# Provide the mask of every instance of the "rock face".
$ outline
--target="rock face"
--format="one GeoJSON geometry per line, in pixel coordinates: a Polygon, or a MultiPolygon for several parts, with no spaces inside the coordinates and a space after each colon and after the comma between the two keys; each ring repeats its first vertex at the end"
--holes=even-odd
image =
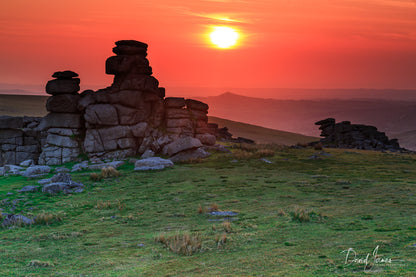
{"type": "Polygon", "coordinates": [[[389,139],[384,132],[378,132],[377,127],[359,124],[352,124],[348,121],[344,121],[339,123],[336,123],[334,118],[328,118],[317,122],[314,124],[320,126],[321,136],[325,138],[321,139],[322,144],[327,147],[342,148],[352,148],[368,150],[388,150],[393,151],[406,150],[402,148],[401,149],[397,139],[389,139]]]}
{"type": "Polygon", "coordinates": [[[218,126],[208,124],[208,105],[199,101],[177,97],[165,98],[165,89],[159,86],[159,82],[152,74],[152,69],[147,58],[147,44],[132,40],[117,41],[113,51],[116,55],[108,58],[106,62],[106,73],[115,76],[112,85],[107,88],[95,91],[87,90],[79,94],[80,80],[77,73],[68,70],[56,72],[51,76],[55,79],[48,81],[45,91],[51,95],[46,104],[49,114],[43,118],[0,117],[0,141],[1,145],[0,166],[4,164],[16,164],[29,159],[43,165],[57,165],[75,160],[80,154],[107,159],[121,158],[139,155],[151,151],[157,154],[163,151],[170,156],[176,155],[182,151],[192,151],[204,145],[215,145],[218,126]]]}

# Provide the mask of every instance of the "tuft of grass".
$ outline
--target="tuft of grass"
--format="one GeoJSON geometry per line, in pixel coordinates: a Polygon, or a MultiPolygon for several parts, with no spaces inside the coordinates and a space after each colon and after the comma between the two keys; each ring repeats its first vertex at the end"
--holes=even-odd
{"type": "Polygon", "coordinates": [[[93,181],[101,181],[103,179],[102,175],[94,172],[95,173],[91,173],[90,175],[90,179],[93,181]]]}
{"type": "Polygon", "coordinates": [[[231,224],[229,221],[224,221],[222,224],[222,226],[223,228],[226,233],[230,233],[232,229],[231,224]]]}
{"type": "Polygon", "coordinates": [[[169,250],[177,254],[189,256],[195,253],[200,251],[202,246],[202,241],[199,234],[191,234],[185,233],[183,234],[178,234],[166,238],[163,234],[160,235],[155,238],[155,241],[165,245],[169,250]]]}
{"type": "Polygon", "coordinates": [[[210,212],[220,211],[219,210],[219,208],[217,203],[213,203],[213,205],[212,203],[208,210],[210,212]]]}
{"type": "Polygon", "coordinates": [[[93,181],[100,181],[103,179],[119,177],[120,176],[120,172],[116,169],[114,167],[110,166],[110,167],[103,168],[101,171],[101,173],[95,173],[95,172],[90,174],[90,179],[93,181]]]}
{"type": "Polygon", "coordinates": [[[108,200],[106,201],[99,201],[95,206],[95,208],[99,210],[110,209],[116,208],[121,211],[124,209],[125,209],[126,205],[119,200],[117,199],[113,202],[108,200]]]}
{"type": "Polygon", "coordinates": [[[197,214],[201,214],[205,213],[205,210],[200,204],[197,211],[199,213],[197,214]]]}
{"type": "Polygon", "coordinates": [[[56,214],[45,212],[43,212],[34,217],[34,220],[35,224],[42,225],[48,225],[52,223],[62,221],[62,217],[60,214],[56,214]]]}
{"type": "Polygon", "coordinates": [[[293,221],[297,221],[302,223],[307,222],[309,222],[313,220],[319,221],[323,221],[324,220],[324,216],[320,213],[315,212],[315,211],[298,207],[290,214],[292,215],[292,219],[293,221]]]}
{"type": "Polygon", "coordinates": [[[26,265],[29,267],[54,267],[54,264],[53,263],[48,261],[33,260],[31,261],[26,265]]]}
{"type": "Polygon", "coordinates": [[[287,215],[285,211],[282,209],[281,208],[278,212],[278,216],[286,216],[287,215]]]}
{"type": "Polygon", "coordinates": [[[215,241],[218,247],[220,247],[224,246],[227,241],[227,237],[226,233],[221,234],[223,235],[217,235],[215,239],[215,241]]]}
{"type": "Polygon", "coordinates": [[[256,144],[254,145],[242,143],[243,144],[236,145],[233,147],[237,149],[233,151],[233,158],[238,159],[244,160],[255,159],[266,157],[271,157],[275,155],[276,151],[280,150],[282,148],[281,147],[277,145],[261,144],[256,144]]]}
{"type": "Polygon", "coordinates": [[[120,172],[116,169],[114,167],[110,166],[111,167],[104,168],[101,170],[101,174],[103,178],[109,178],[118,177],[120,176],[120,172]]]}

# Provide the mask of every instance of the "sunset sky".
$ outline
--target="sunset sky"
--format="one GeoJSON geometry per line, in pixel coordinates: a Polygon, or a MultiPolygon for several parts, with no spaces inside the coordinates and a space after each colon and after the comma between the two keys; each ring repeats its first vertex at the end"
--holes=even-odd
{"type": "Polygon", "coordinates": [[[69,1],[33,0],[1,1],[0,9],[0,83],[43,86],[54,71],[70,69],[80,74],[82,89],[106,87],[111,84],[112,76],[105,75],[105,59],[114,54],[111,51],[115,41],[123,39],[135,39],[149,44],[148,56],[155,76],[163,87],[217,87],[266,88],[416,88],[416,1],[412,0],[237,0],[177,0],[173,1],[163,0],[142,1],[134,0],[73,0],[69,1]],[[239,34],[238,43],[231,49],[219,49],[209,42],[209,34],[215,26],[227,26],[235,29],[239,34]]]}

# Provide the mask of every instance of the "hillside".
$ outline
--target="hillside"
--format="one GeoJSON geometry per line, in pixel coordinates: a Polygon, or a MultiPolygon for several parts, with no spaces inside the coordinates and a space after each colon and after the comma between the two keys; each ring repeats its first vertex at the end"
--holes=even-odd
{"type": "Polygon", "coordinates": [[[284,145],[293,145],[297,143],[306,143],[319,140],[319,137],[306,136],[299,134],[266,128],[250,124],[243,123],[211,116],[210,115],[209,120],[210,123],[217,123],[221,129],[221,127],[227,127],[229,131],[233,136],[238,137],[242,137],[249,138],[259,143],[272,143],[284,145]]]}
{"type": "Polygon", "coordinates": [[[337,122],[347,120],[359,124],[364,124],[376,126],[380,131],[385,132],[391,138],[398,138],[402,146],[408,147],[412,146],[408,143],[409,137],[402,138],[400,134],[413,130],[416,123],[416,102],[408,101],[377,100],[373,99],[349,100],[286,100],[266,99],[242,96],[231,93],[225,93],[220,96],[197,98],[210,106],[209,115],[213,116],[260,126],[268,128],[302,134],[309,136],[319,136],[320,132],[314,123],[322,119],[330,117],[336,118],[337,122]]]}
{"type": "Polygon", "coordinates": [[[4,95],[0,94],[0,115],[21,116],[46,116],[47,112],[45,107],[48,96],[41,96],[19,95],[4,95]]]}

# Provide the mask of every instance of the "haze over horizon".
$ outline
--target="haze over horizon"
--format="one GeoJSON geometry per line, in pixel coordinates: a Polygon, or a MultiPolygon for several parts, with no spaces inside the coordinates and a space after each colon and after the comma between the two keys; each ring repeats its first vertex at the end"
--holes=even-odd
{"type": "MultiPolygon", "coordinates": [[[[188,96],[207,96],[218,95],[228,91],[242,95],[269,98],[288,98],[284,91],[269,88],[353,89],[357,88],[380,89],[416,89],[414,66],[416,62],[416,3],[410,0],[381,0],[357,1],[353,0],[327,1],[268,1],[222,0],[176,1],[158,0],[150,2],[128,0],[119,2],[91,0],[87,1],[76,0],[66,3],[47,0],[31,1],[18,0],[0,3],[0,40],[0,84],[18,84],[11,89],[24,89],[28,86],[37,86],[42,94],[44,85],[55,71],[70,69],[80,74],[82,90],[103,88],[111,84],[112,76],[104,74],[104,61],[110,54],[115,41],[123,39],[135,39],[149,44],[149,59],[155,76],[167,90],[167,94],[179,94],[183,88],[205,88],[188,96]],[[209,34],[215,26],[228,26],[239,34],[236,44],[228,49],[219,48],[209,41],[209,34]]],[[[292,98],[297,99],[309,96],[299,90],[292,98]]]]}

